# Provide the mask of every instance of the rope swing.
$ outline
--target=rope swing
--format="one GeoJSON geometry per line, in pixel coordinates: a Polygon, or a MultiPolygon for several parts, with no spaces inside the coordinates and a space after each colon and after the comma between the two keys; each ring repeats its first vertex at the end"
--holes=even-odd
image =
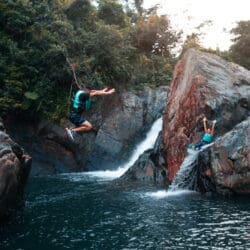
{"type": "Polygon", "coordinates": [[[80,83],[78,81],[76,75],[75,68],[75,64],[71,63],[70,62],[68,58],[69,57],[66,57],[66,61],[67,61],[69,65],[72,70],[74,79],[76,84],[79,89],[83,88],[82,87],[80,83]]]}
{"type": "Polygon", "coordinates": [[[74,80],[75,81],[71,83],[69,95],[68,100],[68,113],[70,109],[70,104],[71,98],[73,87],[73,83],[75,83],[79,89],[81,89],[85,86],[83,85],[81,85],[78,81],[76,75],[75,68],[76,64],[71,63],[68,57],[66,56],[65,55],[66,60],[70,67],[73,73],[74,80]]]}

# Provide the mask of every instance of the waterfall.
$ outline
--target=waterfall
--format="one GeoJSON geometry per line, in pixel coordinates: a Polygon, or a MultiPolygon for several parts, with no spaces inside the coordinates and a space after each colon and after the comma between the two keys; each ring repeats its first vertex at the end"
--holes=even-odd
{"type": "Polygon", "coordinates": [[[198,157],[200,152],[214,144],[212,143],[203,146],[201,150],[197,151],[190,149],[188,149],[188,155],[186,156],[177,173],[169,188],[169,191],[184,190],[197,190],[197,186],[198,168],[198,157]]]}
{"type": "Polygon", "coordinates": [[[179,169],[179,170],[176,175],[169,188],[169,191],[173,191],[181,189],[190,189],[194,181],[195,176],[193,175],[192,174],[193,171],[192,171],[197,164],[197,160],[199,152],[197,151],[192,150],[188,149],[188,154],[185,158],[179,169]]]}
{"type": "Polygon", "coordinates": [[[113,171],[109,170],[101,171],[93,171],[85,173],[86,175],[107,179],[114,179],[119,177],[125,173],[136,161],[139,157],[145,151],[154,147],[154,145],[159,133],[162,129],[162,117],[161,117],[154,122],[151,128],[147,134],[145,139],[135,147],[131,156],[128,161],[124,164],[118,167],[117,170],[113,170],[113,171]]]}
{"type": "Polygon", "coordinates": [[[185,158],[180,167],[179,170],[175,176],[174,180],[173,180],[171,185],[170,185],[168,190],[160,190],[156,192],[147,192],[146,195],[156,199],[161,199],[166,197],[179,196],[187,195],[192,194],[194,189],[192,188],[194,184],[195,182],[196,184],[196,175],[195,173],[199,151],[195,151],[190,149],[188,149],[188,154],[185,158]]]}

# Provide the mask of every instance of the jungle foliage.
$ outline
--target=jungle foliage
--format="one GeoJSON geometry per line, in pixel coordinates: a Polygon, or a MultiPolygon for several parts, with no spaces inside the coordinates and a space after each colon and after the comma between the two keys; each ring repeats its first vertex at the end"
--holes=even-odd
{"type": "Polygon", "coordinates": [[[158,16],[155,10],[149,11],[143,10],[141,1],[135,1],[136,9],[125,8],[118,0],[99,0],[97,6],[92,4],[90,0],[0,0],[0,116],[11,111],[18,112],[23,112],[33,117],[45,117],[51,119],[59,119],[65,115],[70,101],[69,93],[77,89],[73,76],[74,71],[79,83],[93,83],[98,89],[104,86],[115,87],[121,91],[125,88],[137,88],[146,85],[156,86],[169,83],[175,61],[170,51],[178,40],[179,35],[171,29],[169,20],[164,16],[158,16]]]}
{"type": "Polygon", "coordinates": [[[230,48],[230,53],[232,60],[250,70],[250,20],[248,21],[241,21],[237,23],[236,27],[231,30],[231,33],[235,36],[232,40],[233,44],[230,48]]]}

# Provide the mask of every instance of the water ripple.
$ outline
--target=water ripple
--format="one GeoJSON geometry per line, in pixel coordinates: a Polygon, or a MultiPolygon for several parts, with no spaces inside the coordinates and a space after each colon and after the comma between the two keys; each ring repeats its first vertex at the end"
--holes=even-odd
{"type": "Polygon", "coordinates": [[[85,182],[84,180],[75,183],[63,178],[54,178],[46,179],[38,178],[29,188],[27,199],[27,205],[21,217],[14,223],[0,232],[0,250],[21,249],[25,250],[34,249],[40,250],[83,249],[130,249],[160,249],[233,249],[250,249],[250,217],[249,208],[250,202],[248,198],[233,198],[229,199],[218,197],[206,197],[195,193],[183,191],[170,193],[164,190],[156,190],[155,187],[150,188],[140,187],[121,187],[106,183],[85,182]]]}

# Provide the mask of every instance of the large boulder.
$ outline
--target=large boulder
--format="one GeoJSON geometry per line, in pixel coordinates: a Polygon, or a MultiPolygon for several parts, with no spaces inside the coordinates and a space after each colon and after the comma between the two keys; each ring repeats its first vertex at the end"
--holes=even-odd
{"type": "Polygon", "coordinates": [[[216,119],[217,120],[215,137],[219,137],[232,129],[237,124],[244,120],[249,116],[250,104],[250,72],[242,67],[224,60],[218,56],[190,49],[176,65],[168,97],[168,102],[164,113],[163,136],[163,142],[164,152],[170,180],[173,180],[186,154],[189,142],[194,142],[200,139],[203,133],[202,119],[205,115],[209,121],[216,119]]]}
{"type": "Polygon", "coordinates": [[[31,167],[31,157],[25,153],[23,149],[16,143],[6,134],[1,119],[0,122],[0,219],[2,219],[13,210],[20,208],[24,205],[24,190],[29,174],[31,167]]]}
{"type": "Polygon", "coordinates": [[[213,144],[203,149],[202,151],[196,152],[192,150],[188,150],[188,154],[185,159],[175,177],[170,187],[171,190],[182,189],[189,189],[204,193],[205,192],[211,192],[225,195],[232,194],[250,194],[250,118],[235,126],[232,130],[222,136],[213,144]]]}
{"type": "Polygon", "coordinates": [[[244,121],[239,124],[229,132],[222,136],[219,140],[215,142],[211,149],[211,176],[214,178],[215,184],[219,193],[227,193],[250,194],[250,117],[244,121]]]}

